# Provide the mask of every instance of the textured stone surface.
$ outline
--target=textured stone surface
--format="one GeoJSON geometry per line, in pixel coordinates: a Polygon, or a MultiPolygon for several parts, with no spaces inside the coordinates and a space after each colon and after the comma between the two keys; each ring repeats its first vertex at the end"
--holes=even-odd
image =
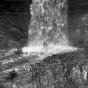
{"type": "Polygon", "coordinates": [[[0,83],[5,86],[8,85],[8,88],[9,88],[14,85],[15,86],[16,84],[17,88],[27,88],[29,85],[29,88],[47,88],[51,87],[56,88],[60,87],[61,88],[75,88],[75,87],[79,88],[80,85],[85,87],[86,88],[87,84],[87,75],[84,73],[87,72],[87,62],[88,62],[87,58],[88,56],[83,52],[85,51],[78,51],[74,52],[71,52],[60,54],[59,53],[46,58],[45,59],[38,62],[37,60],[32,58],[28,58],[24,57],[24,58],[20,57],[20,54],[18,57],[17,54],[10,56],[7,57],[10,58],[14,59],[14,62],[7,62],[9,63],[2,65],[1,63],[1,67],[0,69],[2,69],[0,73],[0,79],[1,77],[0,83]],[[14,74],[15,74],[15,76],[11,76],[14,74]]]}

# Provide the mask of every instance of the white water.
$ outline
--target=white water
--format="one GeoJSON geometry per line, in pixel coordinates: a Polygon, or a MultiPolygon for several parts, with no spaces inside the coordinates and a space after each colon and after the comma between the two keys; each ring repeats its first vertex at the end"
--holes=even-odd
{"type": "Polygon", "coordinates": [[[52,56],[54,54],[59,54],[57,53],[62,54],[63,53],[72,52],[78,50],[78,48],[68,46],[54,45],[49,45],[45,50],[43,46],[38,46],[24,47],[22,50],[24,54],[23,55],[23,56],[27,56],[28,57],[32,55],[33,57],[33,55],[37,55],[39,57],[35,59],[39,59],[40,60],[46,58],[44,57],[52,56]]]}
{"type": "Polygon", "coordinates": [[[65,9],[67,8],[63,6],[66,6],[66,1],[60,2],[58,0],[58,4],[55,4],[56,6],[52,8],[52,6],[47,4],[48,3],[52,3],[53,5],[53,2],[49,2],[49,0],[45,0],[43,3],[43,0],[33,0],[33,2],[31,8],[31,16],[32,14],[30,26],[28,31],[29,35],[28,33],[29,40],[28,38],[28,43],[27,47],[23,47],[22,51],[28,55],[32,54],[35,55],[33,54],[38,54],[40,56],[45,56],[54,54],[58,53],[71,52],[77,50],[77,48],[73,47],[72,48],[70,44],[69,46],[69,41],[68,36],[66,31],[67,25],[67,15],[66,10],[64,13],[60,11],[62,10],[61,7],[65,9]],[[43,5],[45,1],[46,1],[46,10],[43,6],[43,5]],[[43,44],[45,40],[47,42],[47,46],[44,46],[43,44]],[[36,18],[37,16],[43,18],[36,18]],[[43,21],[38,21],[41,19],[43,19],[43,21]],[[46,14],[44,17],[43,14],[46,14]],[[48,13],[46,12],[49,11],[48,13]],[[46,23],[43,22],[45,21],[46,23]],[[43,8],[43,12],[42,10],[43,8]]]}
{"type": "Polygon", "coordinates": [[[77,50],[78,48],[68,46],[54,45],[50,45],[46,48],[48,49],[44,49],[44,47],[42,46],[37,46],[25,47],[21,50],[25,53],[27,52],[28,53],[38,53],[42,52],[45,53],[43,52],[48,53],[53,53],[54,54],[58,52],[69,52],[77,50]]]}

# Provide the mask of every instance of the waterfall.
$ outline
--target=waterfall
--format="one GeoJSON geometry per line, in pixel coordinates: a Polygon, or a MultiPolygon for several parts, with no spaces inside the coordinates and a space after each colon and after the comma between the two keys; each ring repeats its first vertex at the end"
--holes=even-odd
{"type": "Polygon", "coordinates": [[[31,18],[29,27],[28,32],[28,42],[27,47],[23,48],[23,51],[31,52],[35,51],[33,52],[40,52],[48,49],[48,51],[51,51],[51,48],[51,47],[55,48],[53,49],[52,50],[57,49],[54,47],[59,47],[59,49],[64,49],[65,46],[67,50],[67,47],[69,47],[69,39],[67,35],[68,35],[67,26],[68,28],[67,19],[67,0],[32,0],[32,5],[30,7],[31,18]]]}

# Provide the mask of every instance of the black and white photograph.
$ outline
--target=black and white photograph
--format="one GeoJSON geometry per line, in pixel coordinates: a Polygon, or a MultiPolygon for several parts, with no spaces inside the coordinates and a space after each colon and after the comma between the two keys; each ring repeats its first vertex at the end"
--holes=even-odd
{"type": "Polygon", "coordinates": [[[0,0],[0,88],[88,88],[88,0],[0,0]]]}

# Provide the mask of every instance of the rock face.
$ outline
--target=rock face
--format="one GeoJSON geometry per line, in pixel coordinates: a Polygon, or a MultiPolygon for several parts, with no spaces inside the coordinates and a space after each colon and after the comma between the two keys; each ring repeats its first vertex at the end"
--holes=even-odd
{"type": "Polygon", "coordinates": [[[88,31],[87,33],[88,29],[88,6],[87,8],[88,4],[88,1],[86,0],[77,0],[71,1],[73,0],[68,0],[68,27],[69,35],[68,33],[69,37],[69,39],[72,43],[74,47],[75,46],[78,47],[76,46],[81,47],[87,47],[88,41],[87,42],[88,38],[88,31]]]}
{"type": "Polygon", "coordinates": [[[87,83],[88,65],[88,59],[87,61],[88,55],[85,54],[84,50],[80,50],[78,51],[71,52],[60,54],[55,54],[44,59],[40,61],[37,60],[36,57],[30,57],[32,56],[26,57],[22,57],[22,55],[20,54],[15,54],[11,56],[6,57],[8,59],[12,58],[13,60],[13,62],[3,63],[3,60],[5,59],[4,55],[1,59],[2,62],[0,68],[0,85],[5,86],[1,88],[50,88],[48,87],[55,88],[79,88],[83,86],[83,88],[87,88],[88,87],[87,83]]]}

